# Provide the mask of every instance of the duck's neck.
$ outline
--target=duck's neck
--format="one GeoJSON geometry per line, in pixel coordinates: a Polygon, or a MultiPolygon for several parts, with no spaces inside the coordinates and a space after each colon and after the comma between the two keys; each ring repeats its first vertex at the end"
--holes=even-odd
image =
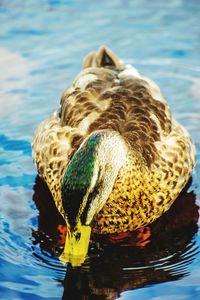
{"type": "Polygon", "coordinates": [[[121,136],[117,133],[113,131],[102,131],[96,134],[101,136],[101,137],[98,149],[97,148],[97,153],[95,169],[96,175],[94,176],[95,180],[91,183],[90,194],[92,190],[92,204],[89,208],[87,212],[86,223],[89,224],[92,222],[93,218],[103,207],[109,197],[110,193],[111,193],[117,176],[121,167],[125,164],[127,157],[127,147],[124,141],[121,136]]]}

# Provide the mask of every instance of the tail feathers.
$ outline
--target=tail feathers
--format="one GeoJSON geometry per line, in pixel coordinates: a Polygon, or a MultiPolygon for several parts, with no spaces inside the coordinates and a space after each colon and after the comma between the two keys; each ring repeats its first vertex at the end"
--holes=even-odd
{"type": "Polygon", "coordinates": [[[90,67],[107,67],[122,68],[123,65],[120,62],[118,58],[109,48],[105,47],[101,47],[98,51],[99,52],[92,52],[88,54],[85,58],[83,63],[83,67],[84,69],[90,67]]]}

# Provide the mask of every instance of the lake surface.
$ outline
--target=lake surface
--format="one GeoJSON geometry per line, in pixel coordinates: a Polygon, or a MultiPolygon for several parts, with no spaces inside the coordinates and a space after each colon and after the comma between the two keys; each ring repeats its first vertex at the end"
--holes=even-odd
{"type": "Polygon", "coordinates": [[[200,235],[199,224],[200,186],[200,2],[193,0],[148,1],[144,0],[127,1],[51,0],[36,1],[0,0],[0,163],[0,299],[12,300],[27,299],[131,299],[171,300],[200,299],[200,235]],[[141,248],[137,243],[140,232],[136,232],[123,242],[122,246],[101,241],[91,243],[89,258],[81,268],[73,268],[60,264],[58,257],[62,250],[64,235],[63,221],[55,209],[51,196],[46,187],[38,178],[31,156],[31,140],[34,130],[38,124],[57,108],[62,93],[70,84],[81,68],[82,59],[88,51],[95,50],[102,44],[107,45],[127,63],[133,64],[144,74],[155,80],[160,86],[171,107],[173,115],[190,131],[197,148],[197,164],[191,181],[168,212],[146,230],[146,241],[141,248]]]}

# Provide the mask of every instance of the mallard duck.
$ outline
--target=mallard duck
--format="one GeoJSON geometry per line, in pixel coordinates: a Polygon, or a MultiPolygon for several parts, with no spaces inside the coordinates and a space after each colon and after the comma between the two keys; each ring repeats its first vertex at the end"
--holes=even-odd
{"type": "Polygon", "coordinates": [[[188,133],[171,115],[169,107],[155,82],[143,76],[132,66],[123,64],[111,50],[102,46],[97,52],[89,53],[84,60],[82,70],[70,87],[66,89],[61,99],[60,106],[48,119],[41,123],[35,133],[32,144],[34,160],[39,174],[47,184],[54,198],[56,207],[65,220],[68,230],[62,259],[76,265],[81,264],[87,254],[91,231],[98,234],[112,234],[131,231],[151,223],[168,210],[190,178],[195,162],[195,148],[188,133]]]}

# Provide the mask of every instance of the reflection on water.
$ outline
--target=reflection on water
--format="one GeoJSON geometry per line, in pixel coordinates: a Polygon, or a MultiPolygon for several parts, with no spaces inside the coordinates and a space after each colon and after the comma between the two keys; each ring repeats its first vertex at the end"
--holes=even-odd
{"type": "MultiPolygon", "coordinates": [[[[141,236],[141,231],[134,232],[121,241],[109,237],[99,238],[95,237],[91,243],[90,248],[89,257],[82,267],[73,268],[68,264],[64,283],[64,290],[63,299],[116,299],[124,291],[142,287],[148,285],[180,279],[189,274],[188,267],[195,257],[199,250],[195,243],[194,236],[197,231],[198,211],[199,207],[195,203],[195,195],[193,192],[187,193],[186,188],[178,198],[170,210],[166,213],[158,220],[146,229],[146,236],[145,243],[138,243],[141,236]]],[[[64,238],[64,232],[60,230],[65,225],[55,207],[50,193],[46,185],[37,177],[34,189],[34,194],[33,198],[39,211],[39,225],[38,230],[33,232],[34,244],[39,244],[42,250],[58,256],[61,252],[63,248],[64,238]]]]}

